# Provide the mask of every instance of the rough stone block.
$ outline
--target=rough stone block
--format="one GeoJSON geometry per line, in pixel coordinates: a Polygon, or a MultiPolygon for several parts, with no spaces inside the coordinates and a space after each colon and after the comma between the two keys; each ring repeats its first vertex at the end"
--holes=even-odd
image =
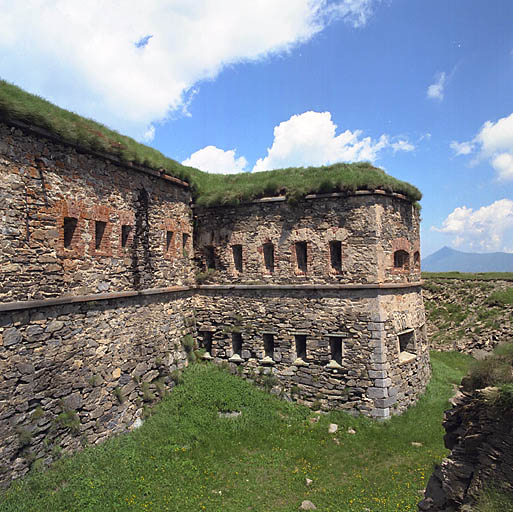
{"type": "Polygon", "coordinates": [[[384,363],[387,361],[387,357],[385,353],[375,353],[371,354],[371,362],[374,363],[384,363]]]}
{"type": "Polygon", "coordinates": [[[397,396],[399,390],[398,389],[396,386],[392,386],[388,388],[389,395],[390,397],[397,396]]]}
{"type": "Polygon", "coordinates": [[[391,406],[395,403],[397,402],[397,397],[390,397],[386,398],[379,398],[375,399],[375,404],[376,408],[387,408],[391,406]]]}
{"type": "Polygon", "coordinates": [[[388,387],[390,386],[392,382],[390,378],[386,378],[384,379],[376,379],[375,382],[375,386],[377,387],[381,387],[383,388],[388,387]]]}
{"type": "Polygon", "coordinates": [[[373,408],[375,409],[371,409],[370,415],[375,418],[385,419],[390,417],[390,409],[388,408],[373,408]]]}
{"type": "Polygon", "coordinates": [[[388,392],[386,388],[385,388],[372,387],[368,388],[367,393],[368,398],[375,399],[380,399],[387,398],[388,396],[388,392]]]}
{"type": "Polygon", "coordinates": [[[387,375],[389,373],[385,370],[369,370],[368,372],[369,378],[374,379],[382,379],[387,378],[387,375]]]}
{"type": "Polygon", "coordinates": [[[3,333],[3,344],[5,347],[14,345],[22,341],[22,336],[20,332],[14,327],[6,329],[5,329],[3,333]]]}

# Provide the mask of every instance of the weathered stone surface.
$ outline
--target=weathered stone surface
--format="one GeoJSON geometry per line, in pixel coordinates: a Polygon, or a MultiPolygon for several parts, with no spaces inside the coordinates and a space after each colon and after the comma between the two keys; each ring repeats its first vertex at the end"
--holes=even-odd
{"type": "Polygon", "coordinates": [[[481,398],[477,392],[463,395],[455,407],[445,412],[444,427],[446,431],[444,438],[446,447],[451,450],[450,455],[436,468],[429,480],[425,493],[425,497],[419,504],[419,511],[434,512],[463,510],[474,504],[482,489],[492,482],[495,487],[510,494],[513,492],[513,440],[511,433],[513,422],[513,410],[509,408],[499,408],[488,403],[481,398]]]}
{"type": "Polygon", "coordinates": [[[513,304],[502,304],[490,309],[489,298],[495,291],[503,291],[512,286],[512,282],[499,279],[495,280],[479,281],[452,279],[425,279],[423,295],[431,313],[427,315],[426,325],[428,334],[433,347],[441,351],[454,350],[470,354],[476,358],[482,358],[489,353],[503,340],[510,338],[513,330],[513,304]],[[436,320],[436,314],[446,309],[448,305],[461,309],[464,314],[463,320],[459,317],[453,321],[449,316],[442,333],[436,320]],[[486,318],[481,317],[484,309],[491,315],[486,318]]]}
{"type": "Polygon", "coordinates": [[[20,343],[22,341],[22,337],[20,333],[16,328],[12,327],[13,328],[8,328],[4,330],[2,335],[3,339],[3,345],[6,347],[20,343]]]}
{"type": "Polygon", "coordinates": [[[232,369],[251,380],[272,382],[272,391],[324,409],[337,408],[381,418],[389,416],[387,391],[397,405],[391,411],[397,414],[414,402],[429,378],[427,342],[423,333],[424,311],[419,285],[420,267],[412,259],[419,246],[419,214],[409,201],[392,195],[373,193],[319,197],[301,200],[296,206],[285,201],[261,201],[234,207],[194,208],[196,230],[193,237],[193,213],[188,189],[163,178],[156,171],[141,172],[0,123],[0,302],[59,300],[59,304],[45,302],[0,315],[0,403],[0,458],[14,462],[10,473],[0,479],[20,476],[28,470],[28,461],[19,460],[14,428],[29,424],[32,415],[43,411],[41,435],[34,439],[32,447],[39,457],[52,458],[48,446],[60,438],[66,451],[79,448],[81,438],[93,443],[139,425],[144,383],[154,395],[157,386],[170,384],[170,372],[187,364],[181,338],[191,333],[216,362],[231,360],[232,369]],[[209,279],[216,284],[247,284],[248,290],[210,289],[154,293],[156,288],[195,284],[195,274],[207,265],[216,267],[209,279]],[[415,336],[412,359],[401,361],[397,334],[408,328],[415,336]],[[263,244],[274,243],[274,271],[265,268],[263,244]],[[403,268],[394,267],[394,251],[406,250],[411,260],[403,268]],[[234,246],[241,246],[242,269],[235,267],[234,246]],[[318,285],[357,285],[361,288],[326,288],[318,285]],[[340,249],[339,261],[334,263],[330,247],[340,249]],[[71,425],[60,425],[58,419],[64,412],[71,425]],[[290,289],[288,285],[313,285],[306,289],[290,289]],[[409,287],[386,289],[387,282],[409,287]],[[200,331],[210,331],[209,341],[200,331]]]}

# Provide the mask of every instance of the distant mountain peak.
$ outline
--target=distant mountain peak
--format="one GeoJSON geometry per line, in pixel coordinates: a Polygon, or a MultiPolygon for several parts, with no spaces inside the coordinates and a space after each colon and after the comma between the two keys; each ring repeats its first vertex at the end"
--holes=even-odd
{"type": "Polygon", "coordinates": [[[451,271],[468,272],[513,272],[513,254],[501,252],[487,253],[471,253],[459,251],[447,246],[445,246],[422,260],[422,270],[430,272],[447,272],[451,271]]]}

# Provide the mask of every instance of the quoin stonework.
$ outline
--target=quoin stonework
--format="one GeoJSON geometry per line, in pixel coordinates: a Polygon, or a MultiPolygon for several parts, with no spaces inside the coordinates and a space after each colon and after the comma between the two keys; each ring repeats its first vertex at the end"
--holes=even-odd
{"type": "Polygon", "coordinates": [[[416,400],[425,388],[430,372],[420,278],[419,213],[412,200],[401,194],[377,189],[306,195],[292,202],[281,196],[259,198],[234,206],[197,206],[188,183],[153,168],[126,164],[112,155],[82,150],[36,126],[3,120],[0,126],[0,481],[4,483],[24,474],[35,460],[49,462],[63,450],[71,451],[140,425],[147,407],[173,386],[173,373],[186,365],[191,338],[205,359],[227,363],[242,376],[272,375],[281,394],[306,404],[382,419],[401,412],[416,400]]]}

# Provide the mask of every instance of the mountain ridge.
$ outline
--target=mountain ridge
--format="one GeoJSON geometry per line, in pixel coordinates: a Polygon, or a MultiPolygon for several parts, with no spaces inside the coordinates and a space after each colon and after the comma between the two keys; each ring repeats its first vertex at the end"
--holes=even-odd
{"type": "Polygon", "coordinates": [[[445,246],[432,254],[422,259],[422,270],[429,272],[448,272],[452,271],[467,272],[513,272],[513,253],[498,252],[488,253],[471,253],[460,251],[445,246]]]}

